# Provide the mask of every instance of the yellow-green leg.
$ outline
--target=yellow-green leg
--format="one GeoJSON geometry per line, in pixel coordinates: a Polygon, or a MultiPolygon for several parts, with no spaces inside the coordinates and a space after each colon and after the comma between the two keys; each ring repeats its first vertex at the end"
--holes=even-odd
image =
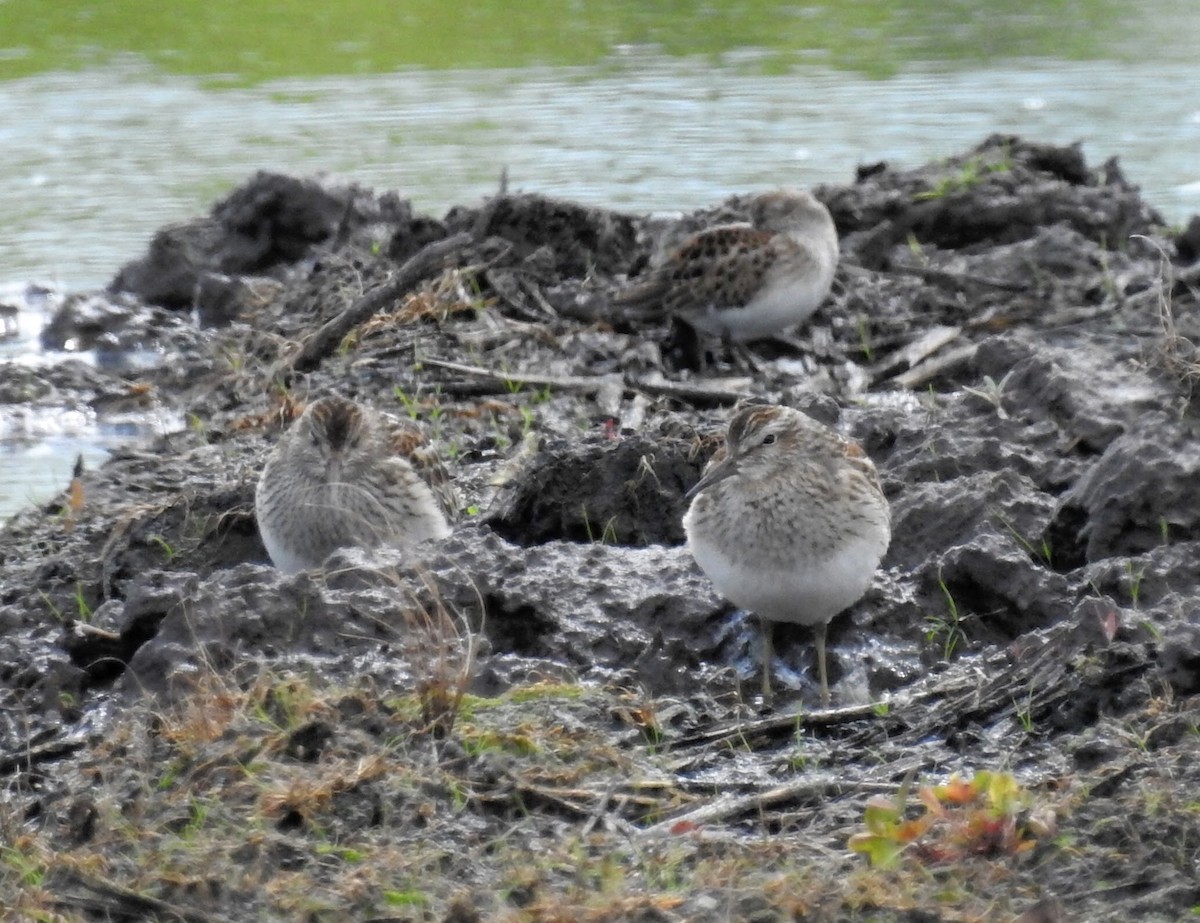
{"type": "Polygon", "coordinates": [[[830,695],[827,678],[826,653],[826,643],[827,623],[819,623],[814,626],[822,701],[823,705],[828,706],[830,702],[830,695]]]}
{"type": "Polygon", "coordinates": [[[772,702],[773,694],[771,684],[771,667],[773,659],[773,644],[774,622],[760,617],[762,629],[762,695],[764,703],[768,705],[772,702]]]}

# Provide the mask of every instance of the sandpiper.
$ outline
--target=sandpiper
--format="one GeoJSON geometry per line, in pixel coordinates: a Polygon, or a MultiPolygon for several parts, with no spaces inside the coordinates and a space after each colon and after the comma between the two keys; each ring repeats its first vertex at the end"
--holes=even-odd
{"type": "Polygon", "coordinates": [[[338,396],[327,396],[311,403],[281,438],[268,459],[256,486],[256,513],[261,537],[273,563],[283,572],[290,573],[319,566],[335,548],[351,546],[365,547],[402,546],[445,538],[450,532],[444,491],[441,499],[399,452],[399,437],[383,416],[364,405],[338,396]]]}
{"type": "Polygon", "coordinates": [[[779,190],[756,195],[749,205],[750,223],[718,225],[689,237],[660,264],[617,295],[613,304],[639,311],[651,310],[674,314],[698,330],[737,343],[775,335],[809,319],[829,293],[839,255],[837,231],[828,209],[808,191],[779,190]]]}
{"type": "Polygon", "coordinates": [[[688,497],[694,498],[683,520],[689,546],[698,564],[724,596],[737,605],[756,612],[763,621],[763,696],[769,702],[773,622],[785,621],[813,626],[816,642],[822,700],[829,702],[825,647],[827,625],[833,617],[863,597],[890,542],[890,511],[874,465],[859,445],[799,411],[787,407],[750,404],[737,411],[729,424],[725,445],[715,455],[688,497]]]}

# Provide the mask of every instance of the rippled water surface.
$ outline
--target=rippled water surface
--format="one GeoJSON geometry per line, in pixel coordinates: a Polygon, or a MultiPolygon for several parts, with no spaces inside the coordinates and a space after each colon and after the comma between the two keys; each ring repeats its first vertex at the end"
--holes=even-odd
{"type": "MultiPolygon", "coordinates": [[[[856,165],[885,159],[906,167],[960,152],[995,131],[1051,142],[1081,141],[1093,165],[1113,155],[1169,222],[1182,223],[1200,207],[1200,19],[1191,0],[1155,0],[1127,20],[1125,6],[1103,0],[1065,4],[869,3],[804,7],[723,2],[671,5],[673,15],[643,4],[567,4],[570,22],[554,24],[558,8],[522,7],[542,24],[533,48],[500,33],[509,6],[481,3],[475,30],[441,29],[434,4],[404,4],[408,41],[365,27],[343,35],[349,15],[315,29],[275,8],[319,8],[298,0],[247,13],[243,4],[196,4],[209,19],[167,35],[172,21],[122,17],[131,0],[42,4],[13,0],[0,6],[0,203],[0,303],[34,281],[72,290],[103,285],[165,223],[195,216],[256,169],[332,174],[367,186],[396,189],[433,214],[494,192],[505,168],[511,186],[634,211],[690,209],[739,191],[778,184],[849,183],[856,165]],[[271,39],[218,38],[223,16],[273,16],[271,39]]],[[[0,421],[0,515],[64,488],[77,450],[102,458],[104,443],[128,437],[68,407],[58,421],[0,421]]],[[[0,359],[36,360],[37,307],[22,312],[19,336],[0,345],[0,359]]]]}
{"type": "Polygon", "coordinates": [[[428,72],[283,80],[247,89],[206,89],[192,78],[154,74],[141,65],[26,78],[3,85],[7,103],[0,111],[0,202],[5,203],[4,258],[0,271],[3,281],[54,280],[71,289],[102,284],[164,223],[194,216],[255,169],[329,173],[378,188],[395,188],[432,213],[493,192],[505,166],[513,186],[637,211],[697,207],[739,190],[782,183],[849,182],[858,163],[887,159],[908,166],[961,151],[992,132],[1013,132],[1049,142],[1082,141],[1093,162],[1117,154],[1128,174],[1172,222],[1200,210],[1200,93],[1163,93],[1163,86],[1200,87],[1200,65],[1037,61],[997,69],[911,72],[880,80],[820,67],[797,67],[777,76],[713,69],[700,62],[647,58],[609,69],[553,68],[500,71],[428,72]]]}

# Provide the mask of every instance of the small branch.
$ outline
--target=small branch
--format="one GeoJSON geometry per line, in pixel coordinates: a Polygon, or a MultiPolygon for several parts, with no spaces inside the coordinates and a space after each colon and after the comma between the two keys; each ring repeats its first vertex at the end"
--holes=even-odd
{"type": "Polygon", "coordinates": [[[750,396],[747,392],[708,384],[689,384],[670,381],[664,378],[621,378],[616,375],[578,376],[554,376],[492,370],[443,360],[423,358],[422,362],[426,365],[497,382],[502,382],[507,386],[516,384],[542,388],[547,387],[593,395],[618,383],[624,391],[654,396],[666,397],[691,403],[711,403],[731,405],[750,396]]]}
{"type": "Polygon", "coordinates": [[[323,359],[333,352],[349,332],[410,290],[425,277],[438,268],[445,258],[468,245],[472,239],[469,234],[461,233],[428,245],[404,263],[392,279],[366,293],[340,314],[329,321],[304,341],[300,349],[287,363],[293,371],[304,372],[317,367],[323,359]]]}
{"type": "Polygon", "coordinates": [[[5,775],[16,770],[28,770],[34,765],[57,760],[70,756],[87,746],[87,741],[81,738],[53,740],[37,745],[32,745],[0,755],[0,775],[5,775]]]}
{"type": "Polygon", "coordinates": [[[970,362],[976,356],[977,344],[969,344],[929,359],[917,366],[896,376],[892,379],[898,386],[912,390],[922,387],[927,382],[950,369],[970,362]]]}
{"type": "Polygon", "coordinates": [[[105,918],[157,919],[174,923],[224,923],[225,918],[153,898],[104,880],[88,877],[76,872],[65,872],[53,877],[47,885],[47,889],[57,893],[53,900],[57,906],[80,909],[101,915],[105,918]]]}
{"type": "Polygon", "coordinates": [[[873,370],[872,379],[877,382],[888,377],[894,372],[898,374],[912,369],[960,337],[963,329],[958,326],[935,326],[890,355],[884,364],[873,370]]]}
{"type": "Polygon", "coordinates": [[[959,289],[969,285],[973,285],[1011,292],[1021,292],[1028,289],[1028,285],[967,273],[954,272],[925,266],[913,266],[901,264],[889,266],[889,273],[914,275],[948,288],[959,289]]]}
{"type": "Polygon", "coordinates": [[[638,379],[629,384],[633,389],[641,393],[653,396],[666,397],[692,404],[732,406],[739,401],[750,398],[752,394],[734,388],[702,383],[690,384],[670,381],[659,377],[653,380],[647,379],[638,379]]]}
{"type": "Polygon", "coordinates": [[[879,713],[877,704],[862,704],[838,708],[790,711],[749,720],[738,720],[700,731],[671,742],[670,751],[675,754],[698,747],[707,752],[713,745],[720,745],[734,740],[744,742],[784,735],[792,736],[800,727],[829,727],[864,720],[878,721],[886,717],[879,713]]]}
{"type": "Polygon", "coordinates": [[[483,378],[506,384],[516,384],[542,388],[548,387],[585,393],[593,393],[601,389],[605,383],[616,376],[555,376],[499,371],[448,361],[423,357],[420,361],[425,365],[436,367],[461,374],[483,378]]]}
{"type": "Polygon", "coordinates": [[[717,821],[724,821],[750,813],[758,814],[771,807],[801,799],[813,800],[832,790],[840,794],[846,788],[841,780],[834,778],[804,778],[763,792],[744,795],[723,796],[672,818],[666,819],[642,830],[643,836],[677,835],[717,821]]]}

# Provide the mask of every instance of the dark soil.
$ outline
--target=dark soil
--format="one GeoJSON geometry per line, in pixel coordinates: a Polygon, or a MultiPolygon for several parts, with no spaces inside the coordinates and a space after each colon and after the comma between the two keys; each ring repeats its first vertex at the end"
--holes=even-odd
{"type": "Polygon", "coordinates": [[[962,156],[911,171],[864,165],[851,185],[816,189],[836,219],[844,252],[834,295],[794,336],[756,345],[754,374],[716,343],[683,343],[680,329],[614,316],[610,295],[688,230],[741,215],[740,197],[677,221],[626,215],[529,194],[508,194],[431,219],[395,194],[259,173],[200,219],[167,229],[102,292],[71,297],[46,330],[46,343],[157,351],[163,361],[147,371],[66,363],[48,371],[5,370],[0,402],[33,404],[66,394],[103,412],[162,405],[185,413],[189,429],[117,454],[50,505],[14,516],[0,534],[0,895],[6,919],[103,920],[1117,920],[1180,920],[1200,911],[1200,420],[1200,267],[1196,228],[1175,236],[1111,161],[1096,169],[1079,151],[995,136],[962,156]],[[893,510],[893,544],[870,593],[830,626],[834,710],[818,709],[809,634],[781,625],[774,711],[756,701],[758,625],[716,595],[682,544],[683,496],[715,448],[734,402],[752,396],[796,405],[858,437],[878,466],[893,510]],[[414,420],[448,460],[467,508],[452,538],[405,562],[348,550],[321,572],[282,577],[268,564],[253,521],[253,486],[268,448],[305,399],[333,389],[414,420]],[[863,821],[868,799],[883,797],[923,824],[918,788],[986,771],[1020,785],[1016,797],[956,808],[947,788],[923,795],[944,817],[921,836],[863,821]],[[905,849],[888,869],[847,848],[854,834],[905,849]]]}

